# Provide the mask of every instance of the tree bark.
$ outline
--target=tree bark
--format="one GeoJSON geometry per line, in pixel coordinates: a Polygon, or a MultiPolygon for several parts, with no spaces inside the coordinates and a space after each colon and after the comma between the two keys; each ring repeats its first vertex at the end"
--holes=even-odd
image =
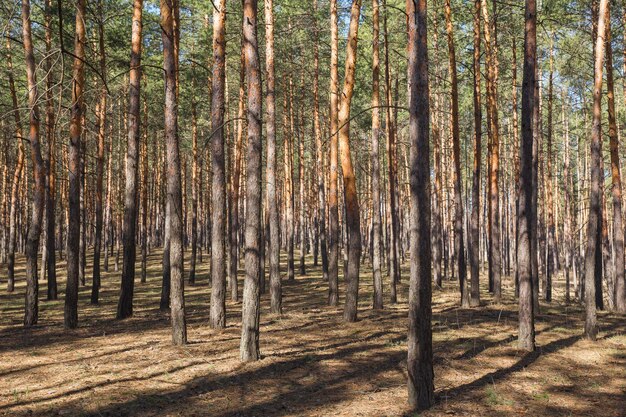
{"type": "Polygon", "coordinates": [[[260,66],[257,39],[257,0],[243,0],[243,28],[246,76],[248,88],[247,107],[248,141],[247,145],[246,174],[247,180],[246,189],[245,246],[245,275],[242,314],[242,329],[240,349],[240,360],[245,361],[251,361],[260,359],[259,343],[260,295],[259,287],[261,239],[263,224],[261,220],[262,214],[262,176],[261,172],[262,156],[262,96],[260,66]]]}
{"type": "Polygon", "coordinates": [[[13,178],[11,192],[9,219],[9,237],[8,248],[7,271],[7,292],[13,292],[15,280],[14,274],[15,264],[15,256],[17,240],[18,200],[18,196],[22,174],[24,167],[25,154],[23,142],[23,135],[21,121],[17,99],[17,95],[15,86],[11,53],[11,42],[8,36],[6,42],[7,54],[8,76],[13,108],[13,112],[15,123],[15,133],[17,148],[17,156],[13,178]]]}
{"type": "Polygon", "coordinates": [[[536,0],[526,0],[525,13],[525,33],[523,79],[522,94],[522,133],[520,149],[520,170],[518,219],[518,239],[517,256],[519,283],[519,325],[518,346],[522,349],[532,352],[535,348],[534,310],[533,296],[531,227],[532,220],[533,148],[533,133],[534,125],[533,120],[535,100],[536,32],[536,0]]]}
{"type": "Polygon", "coordinates": [[[486,0],[481,0],[481,8],[484,21],[483,30],[485,38],[485,43],[487,62],[487,106],[489,127],[488,132],[490,139],[488,188],[489,187],[488,219],[489,239],[489,266],[490,282],[493,282],[494,300],[497,304],[501,297],[501,252],[499,206],[499,133],[497,102],[497,88],[496,83],[497,75],[495,47],[493,43],[486,0]]]}
{"type": "Polygon", "coordinates": [[[554,206],[552,183],[552,156],[553,148],[552,144],[553,140],[553,101],[554,51],[553,40],[551,37],[549,65],[550,69],[548,84],[548,111],[547,120],[548,126],[547,130],[546,163],[546,176],[544,179],[546,188],[545,203],[545,208],[547,220],[547,241],[546,278],[544,282],[543,294],[545,302],[551,302],[552,298],[552,275],[555,269],[556,252],[554,206]]]}
{"type": "MultiPolygon", "coordinates": [[[[95,237],[94,244],[91,304],[99,304],[99,290],[101,285],[100,262],[102,243],[103,213],[103,184],[104,158],[106,134],[107,89],[104,83],[101,88],[100,97],[96,110],[97,114],[97,121],[96,130],[98,133],[98,140],[96,162],[96,176],[95,217],[96,222],[95,227],[95,237]]],[[[103,82],[106,82],[106,62],[104,32],[104,21],[103,0],[98,0],[98,10],[100,22],[98,28],[98,36],[99,56],[101,77],[103,77],[103,82]]]]}
{"type": "MultiPolygon", "coordinates": [[[[609,131],[612,186],[613,214],[613,234],[614,268],[615,273],[614,280],[614,303],[615,309],[619,312],[626,312],[626,298],[624,298],[625,275],[624,248],[624,233],[622,213],[622,186],[620,169],[618,132],[616,120],[612,49],[611,42],[611,29],[610,18],[606,18],[606,37],[605,41],[606,49],[606,59],[605,63],[607,73],[606,77],[607,87],[609,131]]],[[[607,13],[609,13],[610,4],[607,7],[607,13]]]]}
{"type": "Polygon", "coordinates": [[[350,322],[356,321],[357,313],[359,274],[361,247],[360,215],[355,174],[352,161],[350,147],[350,109],[354,86],[357,54],[357,42],[361,0],[353,0],[351,11],[346,52],[344,85],[342,92],[338,117],[339,132],[338,138],[343,178],[348,244],[348,264],[345,276],[346,284],[346,299],[344,311],[344,320],[350,322]]]}
{"type": "Polygon", "coordinates": [[[167,202],[170,212],[169,220],[170,270],[171,283],[170,294],[170,301],[172,332],[172,340],[174,345],[184,345],[187,341],[184,295],[184,271],[182,238],[183,234],[182,211],[181,170],[177,129],[178,107],[176,90],[176,63],[177,55],[175,51],[176,38],[174,24],[174,18],[179,4],[172,0],[161,0],[160,4],[165,80],[165,139],[167,154],[167,202]]]}
{"type": "Polygon", "coordinates": [[[480,0],[474,0],[473,57],[473,71],[474,81],[473,88],[474,124],[474,156],[472,186],[472,204],[470,226],[470,241],[469,250],[471,282],[470,301],[470,306],[475,307],[480,306],[480,289],[479,284],[480,262],[479,250],[480,216],[480,177],[482,146],[482,122],[480,56],[481,33],[480,24],[481,5],[480,0]]]}
{"type": "Polygon", "coordinates": [[[68,204],[69,208],[68,219],[67,250],[67,275],[64,314],[64,323],[66,328],[71,329],[78,327],[78,295],[79,273],[80,239],[80,192],[81,176],[80,169],[82,125],[83,113],[83,93],[85,77],[84,73],[85,43],[85,0],[77,0],[76,15],[76,28],[72,88],[72,99],[70,129],[70,141],[68,153],[69,182],[68,195],[68,204]]]}
{"type": "Polygon", "coordinates": [[[379,153],[380,119],[379,108],[380,104],[379,93],[379,76],[380,72],[379,63],[379,5],[378,0],[372,0],[373,43],[372,48],[373,53],[372,62],[372,132],[371,155],[371,175],[372,211],[372,263],[374,288],[373,297],[373,309],[383,309],[383,295],[381,265],[381,240],[382,230],[380,205],[380,170],[379,153]]]}
{"type": "Polygon", "coordinates": [[[434,379],[431,320],[432,314],[431,300],[432,294],[431,247],[430,243],[431,221],[430,204],[429,111],[427,21],[426,0],[407,1],[408,47],[409,117],[409,133],[411,166],[410,187],[411,228],[410,249],[409,318],[407,367],[408,373],[408,398],[410,407],[419,410],[430,408],[434,403],[434,379]]]}
{"type": "Polygon", "coordinates": [[[265,29],[266,51],[266,112],[267,158],[266,178],[267,184],[266,188],[268,207],[269,227],[270,297],[270,309],[273,314],[282,314],[282,287],[280,273],[280,241],[279,218],[276,190],[276,117],[274,63],[274,23],[273,0],[265,0],[264,7],[266,30],[265,29]]]}
{"type": "Polygon", "coordinates": [[[602,214],[601,207],[600,183],[602,179],[601,164],[601,144],[602,140],[601,125],[601,109],[604,55],[605,51],[606,21],[610,17],[607,9],[609,0],[600,0],[598,16],[597,35],[595,40],[594,69],[593,112],[593,117],[591,137],[591,161],[590,165],[591,177],[589,200],[589,217],[587,227],[587,240],[585,258],[585,304],[586,310],[584,332],[585,337],[591,340],[595,340],[597,335],[596,303],[596,264],[601,253],[597,248],[601,245],[600,236],[600,230],[602,214]]]}
{"type": "Polygon", "coordinates": [[[462,174],[460,164],[460,143],[459,120],[458,85],[456,62],[456,57],[451,12],[450,0],[445,0],[444,7],[448,45],[449,69],[451,80],[451,104],[452,108],[451,121],[451,127],[453,146],[454,174],[454,191],[455,213],[454,223],[455,235],[454,239],[455,251],[455,256],[457,261],[461,296],[461,305],[464,307],[469,307],[469,296],[468,287],[466,281],[466,268],[465,253],[463,231],[463,204],[461,178],[462,174]]]}
{"type": "Polygon", "coordinates": [[[330,17],[331,51],[330,65],[329,120],[330,135],[329,164],[330,171],[329,184],[329,268],[328,276],[329,288],[328,304],[335,307],[338,303],[338,285],[339,229],[338,192],[338,106],[339,99],[338,82],[338,43],[337,0],[330,0],[330,17]]]}
{"type": "Polygon", "coordinates": [[[47,300],[55,300],[58,298],[57,290],[56,267],[56,249],[55,244],[56,220],[55,216],[56,206],[56,141],[55,122],[54,103],[52,93],[53,86],[51,49],[52,43],[52,0],[46,0],[45,5],[45,22],[46,64],[46,68],[48,72],[46,76],[46,139],[48,146],[48,153],[47,170],[48,180],[46,186],[46,237],[47,269],[47,300]]]}
{"type": "Polygon", "coordinates": [[[33,170],[34,184],[31,222],[29,226],[25,250],[26,258],[26,278],[27,284],[25,300],[25,307],[24,326],[29,327],[35,325],[38,320],[38,281],[37,260],[45,200],[45,172],[39,137],[40,124],[39,119],[38,94],[36,74],[36,67],[31,29],[30,0],[22,0],[22,7],[23,37],[28,87],[28,96],[30,120],[29,137],[33,170]]]}
{"type": "Polygon", "coordinates": [[[211,296],[210,327],[218,329],[225,328],[225,281],[226,275],[225,226],[226,200],[224,139],[225,79],[225,49],[226,45],[225,34],[226,0],[220,0],[218,5],[213,9],[213,69],[211,107],[211,124],[212,128],[211,147],[212,189],[211,256],[211,277],[212,281],[211,296]]]}

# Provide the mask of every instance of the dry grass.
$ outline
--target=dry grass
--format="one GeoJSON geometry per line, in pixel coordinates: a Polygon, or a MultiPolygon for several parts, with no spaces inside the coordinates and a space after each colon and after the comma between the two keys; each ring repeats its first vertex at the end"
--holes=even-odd
{"type": "MultiPolygon", "coordinates": [[[[238,361],[240,305],[228,301],[227,329],[220,332],[208,328],[209,291],[206,262],[200,266],[198,285],[186,288],[189,345],[181,348],[171,346],[168,316],[158,311],[160,288],[160,252],[150,255],[148,283],[136,285],[134,318],[123,321],[114,320],[120,274],[112,271],[104,275],[100,306],[89,306],[90,287],[81,287],[78,331],[63,330],[63,301],[41,301],[39,326],[28,330],[21,327],[23,308],[23,260],[19,261],[17,290],[12,294],[0,293],[0,415],[189,416],[415,416],[406,408],[406,302],[408,271],[404,270],[399,303],[380,312],[371,311],[371,276],[366,269],[362,275],[359,321],[351,325],[341,322],[341,309],[326,307],[326,284],[321,280],[319,268],[309,267],[309,275],[284,284],[284,316],[270,316],[267,294],[262,297],[261,347],[263,360],[245,365],[238,361]]],[[[578,305],[545,304],[537,321],[538,352],[527,354],[516,349],[517,307],[507,286],[503,305],[491,305],[485,288],[482,294],[484,305],[475,309],[458,309],[456,283],[445,281],[445,290],[434,292],[433,322],[437,405],[421,415],[510,416],[626,416],[626,323],[622,317],[600,312],[600,340],[594,344],[580,339],[582,311],[578,305]]],[[[59,264],[62,291],[64,267],[59,264]]],[[[40,282],[42,293],[45,298],[45,282],[40,282]]]]}

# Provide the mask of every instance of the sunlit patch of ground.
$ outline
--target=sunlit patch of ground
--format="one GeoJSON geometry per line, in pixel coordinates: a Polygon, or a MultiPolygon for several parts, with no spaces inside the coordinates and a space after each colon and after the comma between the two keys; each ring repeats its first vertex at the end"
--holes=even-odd
{"type": "MultiPolygon", "coordinates": [[[[268,293],[262,297],[260,342],[263,360],[243,365],[238,361],[240,304],[228,301],[227,330],[215,331],[208,327],[209,296],[207,256],[200,265],[196,286],[186,286],[189,346],[172,347],[168,315],[159,311],[161,252],[150,254],[147,284],[135,283],[135,317],[124,321],[115,320],[120,272],[104,273],[100,306],[89,305],[90,287],[81,285],[79,307],[80,328],[74,331],[63,330],[64,261],[59,263],[60,300],[45,301],[45,281],[40,282],[40,322],[34,329],[22,329],[24,281],[23,258],[18,259],[18,286],[12,295],[0,290],[0,415],[187,416],[380,416],[417,415],[406,408],[406,350],[408,271],[404,269],[398,305],[386,304],[384,312],[371,311],[371,272],[365,267],[361,276],[359,322],[343,324],[341,308],[326,307],[327,287],[318,268],[309,265],[306,276],[296,276],[295,282],[284,281],[284,316],[270,315],[268,293]]],[[[577,304],[563,305],[560,278],[556,280],[555,301],[543,307],[536,321],[538,352],[526,353],[516,350],[517,308],[508,277],[503,304],[493,305],[485,287],[482,293],[483,306],[475,309],[459,309],[456,282],[444,281],[444,290],[434,290],[433,324],[437,405],[421,416],[457,415],[472,416],[626,416],[626,317],[601,312],[599,342],[581,340],[582,310],[577,304]]]]}

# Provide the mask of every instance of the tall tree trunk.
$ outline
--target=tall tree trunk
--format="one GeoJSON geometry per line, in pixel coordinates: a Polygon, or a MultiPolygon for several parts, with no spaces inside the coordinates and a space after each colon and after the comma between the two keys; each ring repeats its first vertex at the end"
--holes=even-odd
{"type": "Polygon", "coordinates": [[[55,233],[56,229],[55,215],[56,201],[56,139],[55,124],[54,103],[52,93],[53,86],[51,49],[52,45],[52,0],[46,0],[45,5],[45,22],[46,64],[46,68],[48,72],[46,76],[46,141],[48,145],[48,155],[47,168],[48,180],[46,184],[46,228],[47,278],[47,300],[56,300],[58,297],[57,291],[55,233]]]}
{"type": "MultiPolygon", "coordinates": [[[[101,285],[100,262],[102,243],[103,213],[103,179],[106,132],[107,92],[106,86],[104,83],[101,89],[99,102],[97,105],[97,124],[96,129],[98,133],[98,139],[96,163],[96,176],[95,217],[96,221],[93,260],[93,269],[91,299],[91,304],[98,304],[99,300],[99,290],[101,285]]],[[[103,77],[103,82],[106,82],[106,62],[104,32],[104,19],[103,0],[98,0],[98,11],[100,21],[98,27],[98,36],[99,56],[101,77],[103,77]]]]}
{"type": "Polygon", "coordinates": [[[259,290],[261,230],[263,226],[261,219],[262,215],[262,173],[261,169],[262,159],[262,99],[260,67],[257,39],[257,0],[243,0],[243,32],[245,49],[245,66],[248,89],[247,106],[248,141],[247,145],[246,174],[247,179],[246,188],[245,245],[245,275],[242,312],[242,329],[240,349],[240,357],[242,361],[258,360],[260,356],[259,343],[260,292],[259,290]]]}
{"type": "Polygon", "coordinates": [[[533,120],[535,99],[536,35],[536,0],[526,0],[525,13],[525,33],[522,102],[522,133],[520,149],[520,170],[518,220],[518,239],[517,256],[519,283],[519,326],[518,345],[522,349],[532,352],[535,348],[534,309],[533,301],[532,252],[531,240],[533,192],[533,133],[534,125],[533,120]]]}
{"type": "Polygon", "coordinates": [[[225,288],[226,268],[225,233],[226,193],[224,137],[225,83],[225,49],[226,45],[225,34],[226,0],[220,0],[218,5],[213,9],[213,69],[211,107],[211,126],[212,130],[211,145],[212,191],[211,254],[211,275],[212,283],[211,296],[210,327],[220,329],[225,327],[225,288]]]}
{"type": "Polygon", "coordinates": [[[13,292],[15,280],[14,274],[15,258],[17,239],[18,201],[18,194],[24,165],[25,155],[23,141],[23,135],[14,79],[11,52],[11,42],[8,36],[6,42],[7,54],[6,59],[7,59],[9,83],[12,101],[15,124],[15,133],[17,148],[17,156],[12,184],[10,204],[9,221],[9,233],[7,271],[8,278],[7,287],[7,292],[13,292]]]}
{"type": "Polygon", "coordinates": [[[546,175],[544,179],[546,187],[545,204],[545,208],[547,216],[547,247],[546,270],[546,278],[544,282],[543,295],[545,301],[550,302],[552,298],[552,276],[557,252],[556,248],[555,233],[554,206],[552,184],[552,155],[553,149],[552,145],[553,137],[553,95],[554,51],[553,40],[551,36],[549,64],[550,68],[548,84],[548,110],[547,121],[548,125],[547,132],[547,151],[545,156],[546,160],[546,175]]]}
{"type": "Polygon", "coordinates": [[[147,279],[147,266],[148,244],[148,188],[149,186],[148,177],[148,108],[146,95],[147,85],[147,78],[144,73],[142,76],[144,85],[143,108],[143,140],[141,146],[142,182],[141,187],[141,204],[142,208],[141,225],[141,279],[141,283],[145,283],[147,279]]]}
{"type": "Polygon", "coordinates": [[[70,129],[70,141],[68,155],[69,185],[68,192],[68,204],[69,208],[68,219],[67,250],[67,275],[64,314],[64,323],[66,328],[72,329],[78,327],[78,294],[79,272],[80,232],[80,186],[81,182],[80,167],[81,141],[83,112],[83,93],[85,77],[84,73],[85,43],[85,0],[77,0],[76,15],[76,29],[72,87],[72,99],[70,129]]]}
{"type": "Polygon", "coordinates": [[[197,105],[195,97],[195,65],[192,61],[192,79],[191,83],[192,89],[191,107],[192,153],[192,208],[191,235],[191,257],[190,261],[189,284],[194,285],[196,278],[196,266],[198,239],[198,209],[199,195],[201,191],[199,184],[199,175],[201,175],[201,171],[199,171],[198,142],[197,113],[197,105]]]}
{"type": "Polygon", "coordinates": [[[231,214],[230,231],[230,247],[229,282],[232,301],[238,301],[238,291],[237,274],[239,262],[239,242],[238,238],[239,230],[239,205],[240,183],[242,166],[244,115],[245,103],[245,73],[244,42],[242,38],[241,50],[239,88],[238,118],[234,157],[234,164],[232,172],[229,209],[231,214]]]}
{"type": "Polygon", "coordinates": [[[265,32],[266,46],[266,103],[267,107],[266,111],[267,119],[266,124],[267,146],[266,190],[268,206],[269,228],[270,293],[271,305],[271,313],[282,314],[282,289],[280,273],[280,242],[279,217],[276,190],[276,118],[274,64],[274,23],[273,0],[265,0],[264,7],[266,28],[265,32]]]}
{"type": "Polygon", "coordinates": [[[176,81],[177,55],[175,50],[176,40],[174,24],[174,17],[177,13],[178,3],[172,0],[161,0],[160,4],[165,80],[165,140],[167,152],[167,203],[170,211],[169,222],[170,234],[169,238],[171,279],[170,300],[172,331],[172,340],[175,345],[182,345],[187,343],[184,295],[184,278],[183,245],[182,238],[183,234],[182,211],[181,170],[177,129],[178,107],[176,90],[176,81]]]}
{"type": "MultiPolygon", "coordinates": [[[[322,261],[322,277],[324,281],[328,281],[329,275],[328,243],[327,239],[326,222],[326,210],[327,212],[326,192],[324,182],[324,153],[322,141],[322,131],[320,126],[319,103],[319,46],[318,48],[319,30],[316,18],[314,24],[314,29],[316,36],[316,41],[314,45],[314,76],[313,83],[314,105],[314,131],[316,147],[317,170],[318,206],[318,219],[319,233],[320,249],[322,261]]],[[[318,5],[317,0],[314,0],[314,7],[317,12],[318,5]]],[[[269,78],[268,80],[268,89],[269,87],[269,78]]]]}
{"type": "Polygon", "coordinates": [[[373,309],[383,309],[383,295],[381,265],[381,238],[382,230],[380,204],[380,174],[379,151],[380,123],[379,106],[380,106],[379,91],[379,76],[380,72],[379,63],[379,5],[378,0],[372,0],[373,41],[372,74],[372,132],[371,155],[371,171],[372,175],[371,182],[372,204],[372,263],[374,288],[373,297],[373,309]]]}
{"type": "Polygon", "coordinates": [[[481,0],[481,8],[484,21],[483,30],[485,38],[485,43],[487,63],[487,105],[490,141],[489,162],[489,196],[488,209],[489,249],[489,266],[490,282],[493,282],[494,298],[495,303],[500,302],[501,292],[501,252],[499,206],[499,126],[498,122],[496,72],[496,61],[494,40],[492,40],[491,27],[486,0],[481,0]]]}
{"type": "Polygon", "coordinates": [[[565,257],[565,302],[569,304],[570,300],[571,284],[571,272],[576,269],[575,264],[576,257],[574,251],[574,246],[572,242],[573,233],[575,229],[572,222],[573,214],[573,184],[570,172],[570,149],[569,126],[569,122],[566,111],[566,93],[563,89],[562,96],[562,121],[564,132],[564,162],[563,166],[564,188],[563,192],[564,196],[564,227],[563,238],[565,257]]]}
{"type": "MultiPolygon", "coordinates": [[[[399,239],[399,224],[397,204],[397,161],[396,138],[396,130],[393,121],[393,113],[392,109],[393,105],[392,92],[391,67],[389,56],[389,34],[387,30],[387,14],[385,11],[384,20],[385,42],[385,73],[386,95],[386,117],[385,121],[387,141],[388,167],[388,185],[389,191],[388,195],[390,224],[389,231],[389,246],[388,250],[390,259],[389,264],[389,270],[391,285],[390,295],[392,304],[397,303],[397,296],[396,287],[400,280],[400,271],[398,255],[399,239]]],[[[386,11],[386,1],[384,5],[386,11]]]]}
{"type": "Polygon", "coordinates": [[[480,263],[479,259],[480,207],[480,176],[482,145],[482,123],[480,57],[481,32],[480,27],[480,23],[481,5],[480,0],[474,0],[473,63],[474,88],[473,93],[474,117],[474,158],[472,184],[472,208],[470,226],[470,238],[469,251],[471,280],[470,305],[475,307],[480,305],[480,294],[479,281],[480,263]]]}
{"type": "Polygon", "coordinates": [[[469,307],[469,298],[468,287],[466,281],[466,268],[463,229],[463,204],[461,179],[462,175],[460,164],[460,143],[459,120],[458,85],[456,62],[456,57],[451,12],[450,0],[445,0],[444,9],[448,45],[449,71],[451,79],[451,103],[452,107],[451,122],[451,127],[453,146],[454,174],[454,191],[455,213],[454,225],[455,233],[455,254],[458,264],[459,280],[461,296],[461,305],[464,307],[469,307]]]}
{"type": "Polygon", "coordinates": [[[133,7],[132,30],[129,89],[128,133],[125,173],[124,213],[123,232],[123,263],[120,296],[117,311],[117,319],[123,319],[133,315],[133,304],[135,269],[136,251],[135,237],[136,233],[137,215],[138,163],[140,139],[140,99],[141,77],[142,13],[143,0],[133,0],[133,7]]]}
{"type": "MultiPolygon", "coordinates": [[[[300,245],[299,269],[300,275],[306,275],[305,255],[306,253],[306,238],[305,205],[306,201],[305,182],[304,151],[304,143],[303,122],[298,129],[298,144],[299,166],[299,203],[300,207],[299,211],[300,245]]],[[[304,111],[299,111],[302,116],[304,111]]]]}
{"type": "Polygon", "coordinates": [[[409,318],[407,366],[408,374],[408,392],[409,404],[412,408],[420,410],[426,409],[434,404],[434,381],[431,318],[432,314],[431,300],[432,292],[430,229],[430,204],[429,112],[427,22],[426,0],[407,1],[408,45],[409,120],[409,133],[411,166],[410,189],[411,224],[410,249],[411,271],[409,289],[409,318]]]}
{"type": "Polygon", "coordinates": [[[29,137],[33,170],[34,183],[32,213],[31,221],[29,226],[25,252],[26,256],[26,278],[27,284],[25,300],[25,310],[24,325],[30,327],[38,322],[38,281],[37,260],[45,200],[45,170],[40,148],[39,133],[40,125],[39,121],[38,94],[34,53],[31,30],[30,0],[22,0],[23,43],[24,45],[28,90],[30,122],[29,137]]]}
{"type": "Polygon", "coordinates": [[[330,306],[336,306],[338,303],[338,285],[339,229],[338,192],[338,107],[339,100],[338,81],[338,43],[337,0],[330,0],[330,22],[331,44],[330,72],[329,121],[330,134],[329,165],[330,170],[329,187],[329,268],[328,274],[329,278],[329,293],[328,302],[330,306]]]}
{"type": "Polygon", "coordinates": [[[586,319],[584,329],[585,337],[591,340],[595,340],[597,333],[596,306],[596,265],[598,261],[597,257],[602,255],[598,249],[601,245],[600,232],[602,214],[601,209],[601,186],[602,176],[601,145],[602,141],[601,124],[601,111],[604,53],[606,31],[605,27],[607,18],[610,18],[607,8],[609,0],[600,0],[598,14],[597,35],[595,41],[594,67],[593,116],[591,139],[591,178],[589,200],[589,217],[587,227],[587,241],[585,257],[585,293],[586,319]]]}
{"type": "MultiPolygon", "coordinates": [[[[613,64],[613,58],[611,42],[611,29],[610,18],[606,18],[606,37],[605,41],[606,49],[606,70],[609,130],[612,185],[613,215],[613,239],[615,280],[614,281],[614,302],[615,309],[619,312],[626,312],[626,300],[624,297],[625,274],[624,245],[624,233],[622,213],[622,186],[620,169],[619,150],[619,145],[616,120],[614,87],[613,64]]],[[[607,13],[609,13],[610,4],[607,7],[607,13]]]]}
{"type": "Polygon", "coordinates": [[[293,145],[294,127],[293,104],[293,86],[292,77],[289,75],[288,89],[284,95],[284,106],[283,110],[284,114],[284,168],[286,227],[287,241],[287,276],[289,281],[294,280],[295,276],[294,246],[295,236],[294,213],[294,192],[293,169],[293,145]]]}
{"type": "Polygon", "coordinates": [[[345,278],[346,282],[346,299],[344,311],[344,320],[350,322],[356,321],[357,313],[359,274],[361,247],[360,215],[355,174],[352,161],[349,142],[350,138],[350,109],[355,80],[357,42],[361,0],[353,0],[351,12],[346,55],[344,85],[342,91],[338,119],[339,131],[338,138],[343,178],[348,244],[348,264],[345,278]]]}

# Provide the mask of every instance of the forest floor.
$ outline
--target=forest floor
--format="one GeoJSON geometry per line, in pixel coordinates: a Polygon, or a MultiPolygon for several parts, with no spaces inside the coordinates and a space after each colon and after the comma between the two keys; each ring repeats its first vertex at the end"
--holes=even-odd
{"type": "MultiPolygon", "coordinates": [[[[172,347],[168,315],[159,311],[161,254],[155,250],[150,256],[147,284],[135,283],[134,318],[122,321],[115,320],[120,273],[112,270],[103,276],[100,306],[89,305],[90,285],[80,287],[78,330],[63,330],[64,261],[58,265],[60,300],[40,302],[39,324],[31,329],[23,329],[24,258],[18,260],[16,292],[0,291],[0,415],[73,416],[426,416],[626,416],[626,317],[599,312],[600,335],[596,343],[581,339],[583,311],[580,306],[562,304],[561,277],[557,277],[553,303],[543,305],[536,321],[538,350],[530,354],[516,349],[517,307],[509,278],[505,278],[504,303],[493,305],[484,285],[482,291],[483,306],[472,309],[459,309],[456,282],[444,281],[444,290],[433,291],[433,332],[437,405],[420,414],[407,411],[406,354],[408,271],[404,268],[398,305],[387,304],[381,312],[371,311],[371,272],[362,271],[358,323],[342,323],[342,309],[326,307],[327,287],[318,268],[309,266],[306,275],[284,283],[283,316],[270,315],[268,293],[262,296],[260,347],[263,360],[244,364],[239,361],[240,303],[227,302],[227,329],[215,332],[208,327],[210,289],[207,282],[207,262],[202,262],[196,286],[185,286],[189,345],[182,347],[172,347]]],[[[45,298],[45,282],[40,282],[40,295],[45,298]]]]}

